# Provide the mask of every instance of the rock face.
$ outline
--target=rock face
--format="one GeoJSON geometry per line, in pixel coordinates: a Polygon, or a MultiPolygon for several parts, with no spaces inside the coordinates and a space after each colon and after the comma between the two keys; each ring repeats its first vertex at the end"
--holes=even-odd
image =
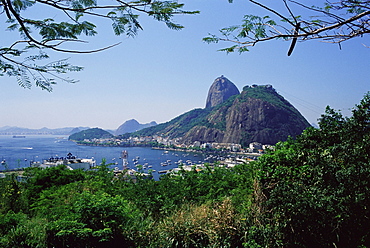
{"type": "Polygon", "coordinates": [[[158,124],[154,121],[144,124],[140,124],[137,120],[133,119],[132,119],[125,122],[121,125],[118,128],[115,132],[115,135],[122,135],[122,134],[134,132],[140,130],[144,128],[154,126],[158,124]]]}
{"type": "Polygon", "coordinates": [[[276,92],[272,86],[268,85],[260,86],[255,85],[244,87],[243,92],[230,103],[216,106],[215,108],[206,118],[208,125],[198,125],[189,130],[183,138],[188,144],[197,140],[204,142],[233,143],[239,143],[245,146],[252,142],[258,142],[264,144],[274,144],[280,141],[284,141],[290,136],[294,137],[302,133],[304,129],[310,126],[306,119],[286,100],[276,92]]]}
{"type": "Polygon", "coordinates": [[[222,74],[222,76],[216,79],[211,86],[209,90],[208,95],[206,102],[206,108],[210,108],[222,103],[229,99],[231,96],[240,94],[240,93],[237,87],[230,81],[225,77],[222,74]]]}
{"type": "Polygon", "coordinates": [[[294,137],[302,133],[304,129],[310,126],[306,119],[291,104],[275,91],[271,85],[263,85],[261,86],[253,85],[244,87],[242,92],[234,97],[220,103],[210,103],[210,107],[203,109],[195,109],[181,115],[166,123],[160,124],[154,128],[149,128],[145,129],[145,133],[139,134],[144,136],[149,135],[158,135],[165,136],[171,139],[178,138],[182,143],[191,144],[197,141],[211,143],[237,143],[247,147],[251,142],[258,142],[264,144],[274,144],[280,141],[284,141],[290,136],[294,137]]]}

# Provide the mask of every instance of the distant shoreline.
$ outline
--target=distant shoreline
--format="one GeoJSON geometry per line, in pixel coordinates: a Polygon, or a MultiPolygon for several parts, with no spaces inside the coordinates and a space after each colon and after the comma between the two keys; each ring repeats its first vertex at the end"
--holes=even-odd
{"type": "Polygon", "coordinates": [[[0,133],[0,136],[31,136],[29,135],[35,136],[52,135],[58,136],[57,135],[61,136],[59,135],[65,136],[69,136],[69,134],[57,133],[0,133]]]}
{"type": "Polygon", "coordinates": [[[203,153],[207,153],[226,154],[242,155],[253,156],[261,156],[262,154],[257,153],[253,153],[235,152],[230,151],[222,150],[224,151],[218,150],[201,150],[189,149],[171,148],[153,147],[152,148],[152,149],[163,150],[173,151],[182,152],[186,152],[203,153]]]}
{"type": "Polygon", "coordinates": [[[155,147],[148,145],[124,145],[104,144],[100,144],[96,143],[92,144],[80,143],[73,141],[74,142],[78,145],[82,146],[103,147],[123,147],[121,148],[128,147],[143,147],[150,148],[156,150],[172,151],[181,152],[204,153],[213,154],[225,154],[236,155],[251,156],[255,156],[259,157],[263,154],[255,153],[235,152],[227,150],[200,150],[188,148],[181,149],[181,148],[161,147],[155,147]]]}

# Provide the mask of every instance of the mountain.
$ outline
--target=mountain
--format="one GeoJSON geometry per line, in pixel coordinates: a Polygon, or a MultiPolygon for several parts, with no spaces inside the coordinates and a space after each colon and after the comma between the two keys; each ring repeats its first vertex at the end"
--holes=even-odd
{"type": "Polygon", "coordinates": [[[160,124],[156,126],[144,129],[133,134],[138,136],[159,135],[165,136],[171,139],[179,138],[182,143],[191,144],[195,141],[205,142],[228,143],[238,143],[247,146],[252,142],[258,142],[264,144],[274,144],[280,141],[286,140],[289,136],[293,137],[301,133],[306,128],[310,126],[306,119],[285,99],[270,85],[253,85],[244,87],[242,92],[231,96],[226,100],[215,106],[202,109],[195,109],[181,115],[166,123],[160,124]]]}
{"type": "Polygon", "coordinates": [[[15,127],[6,126],[0,128],[0,135],[69,135],[74,133],[77,132],[88,129],[88,127],[68,127],[62,128],[50,129],[45,127],[40,129],[31,129],[27,128],[15,127]]]}
{"type": "Polygon", "coordinates": [[[85,139],[92,139],[109,138],[113,137],[113,135],[107,131],[104,130],[99,128],[93,128],[85,130],[75,133],[69,136],[68,140],[78,141],[82,141],[85,139]]]}
{"type": "Polygon", "coordinates": [[[79,132],[82,131],[84,131],[77,127],[75,128],[73,128],[70,132],[70,134],[74,134],[79,132]]]}
{"type": "Polygon", "coordinates": [[[238,89],[232,82],[222,75],[222,76],[216,79],[211,86],[209,90],[206,102],[206,108],[210,108],[220,104],[222,103],[231,97],[231,96],[240,94],[239,90],[238,89]]]}
{"type": "Polygon", "coordinates": [[[125,122],[121,125],[118,128],[115,132],[115,135],[121,135],[127,133],[131,133],[149,127],[157,125],[158,124],[154,121],[144,124],[140,124],[137,120],[133,119],[132,119],[125,122]]]}

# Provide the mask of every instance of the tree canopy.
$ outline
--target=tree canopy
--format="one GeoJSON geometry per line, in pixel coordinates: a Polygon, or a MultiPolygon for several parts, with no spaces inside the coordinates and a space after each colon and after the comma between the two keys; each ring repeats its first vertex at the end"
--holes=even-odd
{"type": "Polygon", "coordinates": [[[259,1],[249,0],[249,2],[260,7],[266,11],[267,15],[263,16],[259,16],[251,14],[245,15],[241,24],[221,29],[218,35],[212,34],[204,39],[205,42],[212,43],[217,43],[222,41],[234,43],[234,45],[220,50],[228,52],[236,51],[242,53],[250,50],[249,48],[261,42],[280,39],[292,42],[288,51],[288,57],[292,53],[297,41],[318,40],[325,42],[338,44],[340,46],[342,42],[358,37],[362,37],[370,32],[370,1],[361,0],[323,1],[323,6],[317,6],[306,3],[304,1],[286,0],[282,0],[281,3],[284,7],[286,11],[278,11],[271,7],[271,3],[264,4],[259,1]]]}
{"type": "Polygon", "coordinates": [[[97,35],[97,26],[93,23],[100,19],[108,19],[111,23],[114,34],[118,35],[135,36],[142,27],[139,21],[139,14],[146,15],[166,24],[169,28],[178,30],[184,27],[174,22],[173,17],[178,14],[194,14],[198,11],[183,11],[184,4],[173,1],[153,1],[149,0],[127,1],[116,0],[99,2],[95,0],[63,0],[59,1],[43,0],[0,0],[0,16],[7,26],[7,31],[19,32],[19,38],[12,40],[9,44],[0,46],[0,76],[7,76],[16,77],[20,86],[30,88],[33,83],[45,90],[52,91],[52,85],[58,81],[75,82],[75,80],[67,78],[60,75],[72,71],[80,71],[83,67],[72,65],[65,59],[54,61],[49,60],[50,51],[66,53],[91,53],[104,50],[117,44],[93,50],[72,50],[68,44],[85,42],[82,37],[97,35]],[[52,17],[53,10],[64,15],[61,19],[59,14],[57,19],[52,17]],[[31,13],[36,12],[37,18],[33,18],[31,13]]]}

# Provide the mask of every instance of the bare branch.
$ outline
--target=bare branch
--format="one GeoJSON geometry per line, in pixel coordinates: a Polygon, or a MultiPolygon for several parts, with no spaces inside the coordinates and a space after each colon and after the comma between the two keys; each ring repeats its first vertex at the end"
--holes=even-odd
{"type": "Polygon", "coordinates": [[[297,27],[298,22],[296,18],[289,7],[286,1],[287,0],[283,0],[284,3],[286,8],[290,14],[292,18],[292,20],[293,18],[297,27]]]}
{"type": "Polygon", "coordinates": [[[293,26],[295,26],[295,24],[293,23],[287,18],[276,11],[260,3],[253,0],[248,0],[251,2],[267,10],[272,13],[273,13],[279,17],[293,26]]]}

